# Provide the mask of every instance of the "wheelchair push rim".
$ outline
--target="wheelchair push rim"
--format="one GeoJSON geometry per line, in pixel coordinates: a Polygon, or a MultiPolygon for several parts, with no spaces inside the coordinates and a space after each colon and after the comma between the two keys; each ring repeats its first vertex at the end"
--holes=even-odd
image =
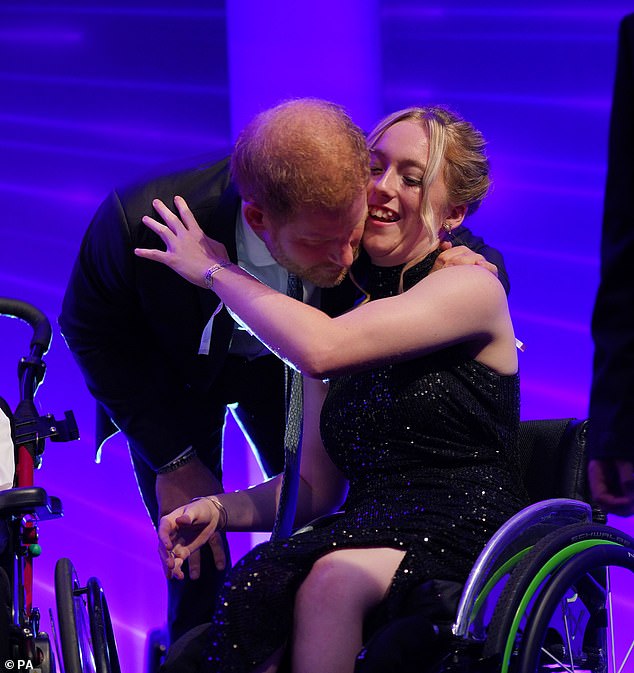
{"type": "Polygon", "coordinates": [[[624,673],[632,668],[634,660],[634,637],[624,651],[617,652],[615,646],[615,616],[612,603],[613,591],[611,576],[618,567],[634,575],[634,554],[631,549],[617,545],[599,545],[587,549],[566,562],[558,572],[551,577],[541,593],[528,619],[519,650],[517,670],[521,673],[546,670],[555,670],[575,672],[586,671],[599,671],[609,673],[624,673]],[[564,625],[562,642],[550,643],[548,639],[553,623],[564,625]],[[596,596],[584,599],[584,592],[580,587],[583,582],[591,583],[601,596],[601,600],[597,601],[596,596]],[[587,613],[583,634],[574,631],[581,623],[578,616],[571,611],[581,606],[587,613]],[[575,658],[579,651],[581,658],[575,658]]]}
{"type": "MultiPolygon", "coordinates": [[[[595,547],[615,547],[634,553],[634,540],[623,532],[602,524],[574,524],[551,533],[537,542],[534,547],[514,568],[499,598],[491,620],[488,625],[483,651],[484,661],[501,673],[518,672],[518,653],[521,649],[528,622],[543,594],[544,588],[571,560],[595,547]]],[[[594,592],[597,601],[601,602],[609,598],[608,592],[602,589],[594,592]]],[[[550,671],[581,670],[587,669],[559,668],[544,669],[550,671]]],[[[593,673],[606,671],[595,666],[593,673]]],[[[586,586],[586,600],[592,594],[586,586]]],[[[577,604],[579,611],[583,602],[577,604]]]]}

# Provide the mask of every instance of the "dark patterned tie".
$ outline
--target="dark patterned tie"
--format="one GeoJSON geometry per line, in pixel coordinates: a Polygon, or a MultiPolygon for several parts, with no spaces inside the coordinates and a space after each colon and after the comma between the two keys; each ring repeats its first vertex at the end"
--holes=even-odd
{"type": "MultiPolygon", "coordinates": [[[[271,540],[289,537],[292,533],[298,495],[303,413],[303,386],[301,374],[287,364],[285,374],[286,426],[284,438],[284,445],[285,461],[280,498],[271,540]]],[[[287,295],[303,302],[303,288],[301,279],[293,274],[288,274],[287,295]]]]}

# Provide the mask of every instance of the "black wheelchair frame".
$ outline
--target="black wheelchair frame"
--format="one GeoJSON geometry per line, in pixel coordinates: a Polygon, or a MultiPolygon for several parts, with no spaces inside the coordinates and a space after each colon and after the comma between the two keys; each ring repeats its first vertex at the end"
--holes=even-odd
{"type": "MultiPolygon", "coordinates": [[[[120,673],[115,638],[104,592],[98,580],[90,577],[85,587],[81,585],[71,561],[65,557],[57,561],[55,572],[55,592],[61,654],[56,636],[53,648],[49,634],[40,629],[41,614],[38,608],[33,606],[33,559],[42,552],[38,542],[38,522],[63,516],[62,502],[34,484],[34,471],[40,467],[46,440],[65,442],[80,438],[72,411],[65,412],[64,419],[56,419],[51,415],[40,416],[34,404],[35,395],[44,378],[46,367],[43,358],[49,349],[52,337],[51,325],[46,316],[32,305],[18,300],[0,297],[0,315],[19,319],[27,323],[33,331],[29,355],[21,358],[18,366],[19,402],[11,417],[16,469],[14,487],[0,493],[0,520],[4,527],[4,548],[0,556],[0,594],[5,604],[0,607],[5,624],[1,623],[0,654],[6,669],[36,669],[44,673],[56,673],[58,663],[63,673],[120,673]]],[[[55,637],[55,625],[51,613],[51,625],[55,637]]]]}
{"type": "MultiPolygon", "coordinates": [[[[585,439],[588,420],[551,419],[540,421],[523,421],[520,430],[520,447],[526,484],[532,503],[509,520],[496,532],[479,556],[464,586],[458,589],[459,600],[457,611],[445,612],[441,619],[420,621],[433,636],[412,647],[395,667],[385,666],[385,651],[399,640],[374,635],[357,662],[358,673],[601,673],[623,673],[634,670],[634,639],[621,657],[614,649],[615,631],[612,597],[611,574],[618,570],[634,581],[634,540],[622,531],[606,525],[606,516],[591,504],[586,482],[585,439]]],[[[623,634],[634,634],[630,625],[622,624],[623,634]]]]}

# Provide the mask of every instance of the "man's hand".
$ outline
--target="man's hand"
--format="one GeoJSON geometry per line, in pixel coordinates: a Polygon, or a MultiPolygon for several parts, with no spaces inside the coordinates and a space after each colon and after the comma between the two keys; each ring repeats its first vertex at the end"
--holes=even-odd
{"type": "MultiPolygon", "coordinates": [[[[156,492],[159,508],[159,517],[163,517],[171,513],[178,508],[188,504],[194,498],[223,492],[221,483],[214,476],[208,468],[196,457],[185,465],[171,472],[157,475],[156,492]]],[[[216,567],[223,571],[227,563],[221,534],[214,534],[208,541],[211,549],[216,567]]],[[[189,557],[189,575],[191,579],[197,579],[200,575],[200,551],[194,551],[189,557]]]]}
{"type": "Polygon", "coordinates": [[[629,516],[634,514],[634,462],[622,459],[594,459],[589,462],[588,469],[588,478],[593,499],[601,508],[604,512],[616,514],[622,516],[629,516]]]}
{"type": "Polygon", "coordinates": [[[465,246],[459,246],[453,247],[450,242],[445,241],[440,244],[441,253],[437,258],[431,271],[434,272],[450,266],[465,265],[477,265],[482,266],[498,277],[498,270],[495,265],[487,261],[485,257],[471,250],[465,246]]]}

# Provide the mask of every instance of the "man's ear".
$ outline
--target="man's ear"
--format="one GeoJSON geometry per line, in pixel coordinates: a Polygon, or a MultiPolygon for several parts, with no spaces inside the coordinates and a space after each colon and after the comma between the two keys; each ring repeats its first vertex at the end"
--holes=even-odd
{"type": "Polygon", "coordinates": [[[443,224],[444,227],[445,222],[452,229],[453,229],[461,225],[468,212],[468,205],[465,204],[457,206],[452,206],[443,224]]]}
{"type": "Polygon", "coordinates": [[[243,208],[243,212],[245,219],[253,231],[262,239],[264,233],[267,231],[267,227],[265,223],[265,217],[262,209],[252,202],[245,202],[243,208]]]}

